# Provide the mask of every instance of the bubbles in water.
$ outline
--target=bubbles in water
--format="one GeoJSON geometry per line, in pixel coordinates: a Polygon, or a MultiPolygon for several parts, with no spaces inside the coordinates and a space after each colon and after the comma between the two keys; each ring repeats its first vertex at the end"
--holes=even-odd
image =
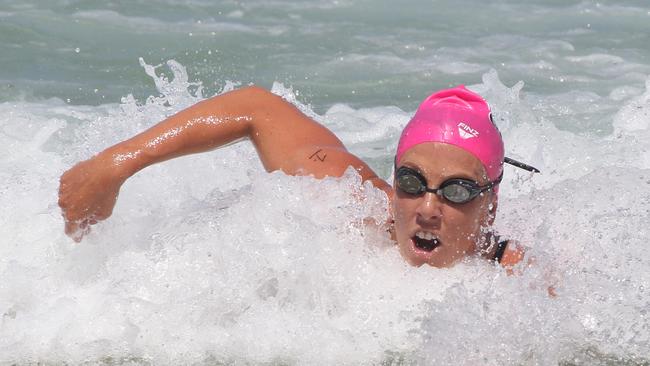
{"type": "MultiPolygon", "coordinates": [[[[469,260],[450,269],[408,268],[383,230],[363,224],[368,216],[381,223],[388,217],[386,195],[365,184],[352,169],[341,178],[320,180],[264,172],[251,145],[241,144],[210,153],[178,159],[143,170],[124,184],[113,217],[97,226],[84,243],[76,245],[64,236],[56,196],[58,177],[68,166],[204,98],[200,82],[191,82],[182,64],[167,62],[170,77],[161,76],[162,68],[141,63],[161,94],[140,102],[127,95],[120,105],[70,106],[60,101],[0,105],[0,142],[4,153],[0,165],[0,236],[6,240],[0,248],[0,315],[0,355],[14,363],[79,363],[156,364],[412,364],[453,364],[457,365],[639,363],[650,353],[647,313],[650,309],[647,245],[650,196],[650,171],[643,147],[650,134],[643,121],[648,109],[647,93],[623,98],[617,113],[606,116],[615,133],[604,136],[560,130],[528,103],[531,99],[551,108],[553,97],[522,97],[523,82],[507,88],[493,71],[484,75],[483,84],[471,86],[489,99],[510,153],[542,168],[543,173],[532,178],[508,169],[500,193],[498,230],[527,246],[534,263],[515,277],[486,262],[469,260]],[[557,297],[548,296],[548,286],[554,286],[557,297]]],[[[322,117],[298,102],[293,90],[276,83],[272,90],[335,130],[355,153],[384,167],[391,165],[393,140],[411,113],[389,106],[361,109],[336,104],[322,117]]],[[[222,91],[231,90],[237,83],[227,83],[222,91]]]]}
{"type": "Polygon", "coordinates": [[[632,99],[622,108],[618,112],[614,117],[614,122],[615,134],[637,135],[638,132],[640,137],[647,134],[647,132],[650,128],[650,76],[646,81],[646,89],[643,94],[632,99]]]}

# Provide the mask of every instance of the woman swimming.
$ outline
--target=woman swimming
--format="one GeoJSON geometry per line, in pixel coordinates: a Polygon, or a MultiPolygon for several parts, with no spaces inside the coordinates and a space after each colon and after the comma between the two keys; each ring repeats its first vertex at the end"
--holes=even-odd
{"type": "Polygon", "coordinates": [[[503,163],[507,162],[532,171],[536,169],[505,157],[501,135],[492,120],[488,104],[478,95],[461,86],[432,94],[422,104],[402,133],[395,158],[395,178],[392,186],[377,176],[367,164],[346,150],[342,142],[330,131],[305,115],[289,102],[261,88],[247,87],[211,98],[182,111],[134,137],[119,143],[76,165],[62,175],[59,192],[59,202],[65,221],[65,232],[78,242],[90,231],[90,226],[110,217],[121,186],[128,178],[149,165],[183,155],[206,151],[243,139],[252,140],[266,171],[280,170],[290,175],[312,175],[317,178],[341,176],[351,166],[359,173],[363,181],[368,181],[388,194],[391,214],[390,230],[402,256],[412,265],[419,266],[425,263],[437,267],[449,266],[469,255],[479,255],[509,267],[523,259],[523,251],[515,245],[499,239],[490,229],[496,214],[498,186],[503,176],[503,163]]]}

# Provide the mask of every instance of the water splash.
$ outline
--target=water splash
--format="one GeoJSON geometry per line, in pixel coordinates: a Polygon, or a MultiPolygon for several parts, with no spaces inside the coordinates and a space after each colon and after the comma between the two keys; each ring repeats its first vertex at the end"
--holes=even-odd
{"type": "MultiPolygon", "coordinates": [[[[624,120],[642,120],[647,108],[644,95],[625,101],[610,119],[617,132],[606,137],[562,131],[535,113],[522,96],[521,83],[508,89],[494,73],[486,75],[481,85],[495,109],[507,110],[501,128],[510,150],[534,159],[540,148],[544,174],[517,184],[517,174],[507,174],[500,195],[498,229],[528,245],[536,264],[518,276],[508,278],[502,270],[482,262],[468,261],[451,269],[411,268],[405,265],[385,233],[362,225],[367,216],[380,222],[386,218],[386,196],[370,186],[359,186],[359,176],[351,170],[343,178],[318,180],[264,172],[251,145],[240,144],[211,153],[177,159],[142,171],[124,186],[114,214],[78,246],[64,236],[56,198],[57,178],[68,165],[203,98],[182,68],[175,63],[172,80],[160,77],[146,67],[161,95],[140,102],[128,97],[121,103],[96,107],[68,106],[56,100],[40,103],[0,104],[2,135],[0,236],[5,240],[0,248],[0,353],[2,362],[68,364],[454,364],[567,364],[614,363],[643,364],[650,342],[647,315],[650,305],[646,252],[650,173],[645,161],[636,159],[650,133],[642,124],[624,128],[624,120]],[[548,297],[547,286],[555,285],[558,297],[548,297]]],[[[390,106],[356,110],[339,104],[319,118],[353,141],[354,150],[389,167],[393,153],[371,147],[389,138],[409,114],[390,106]]],[[[277,85],[274,90],[290,101],[297,95],[289,89],[277,85]]]]}

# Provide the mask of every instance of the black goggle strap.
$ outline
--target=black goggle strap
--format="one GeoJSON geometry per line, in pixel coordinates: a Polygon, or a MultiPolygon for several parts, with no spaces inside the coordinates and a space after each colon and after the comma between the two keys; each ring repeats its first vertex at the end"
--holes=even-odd
{"type": "Polygon", "coordinates": [[[514,166],[534,173],[540,173],[540,170],[532,166],[518,161],[507,157],[504,157],[504,163],[507,163],[514,166]]]}
{"type": "Polygon", "coordinates": [[[503,170],[496,180],[492,181],[487,184],[483,186],[479,186],[476,188],[480,189],[480,192],[483,192],[494,187],[494,186],[498,184],[502,181],[503,177],[503,170]]]}

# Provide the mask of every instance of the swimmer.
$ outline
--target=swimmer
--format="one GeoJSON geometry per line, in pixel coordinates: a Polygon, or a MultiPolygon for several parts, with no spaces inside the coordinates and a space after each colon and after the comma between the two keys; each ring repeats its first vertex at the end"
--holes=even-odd
{"type": "Polygon", "coordinates": [[[329,130],[299,111],[294,105],[259,87],[250,86],[223,94],[197,103],[137,135],[106,149],[88,160],[80,162],[64,173],[60,179],[59,202],[65,222],[65,233],[78,242],[89,232],[91,226],[111,216],[121,186],[127,179],[145,167],[179,156],[207,151],[245,138],[253,143],[264,167],[268,172],[280,170],[289,175],[311,175],[316,178],[339,177],[351,166],[357,171],[364,182],[368,181],[388,195],[391,215],[389,230],[403,258],[414,267],[426,264],[436,267],[448,267],[468,256],[480,256],[509,268],[522,260],[524,253],[518,245],[499,238],[491,229],[498,205],[498,188],[503,176],[504,162],[537,173],[535,168],[505,157],[502,138],[492,120],[489,108],[483,98],[462,86],[437,92],[426,98],[401,134],[394,162],[394,180],[392,185],[380,178],[368,165],[348,151],[340,140],[329,130]]]}

